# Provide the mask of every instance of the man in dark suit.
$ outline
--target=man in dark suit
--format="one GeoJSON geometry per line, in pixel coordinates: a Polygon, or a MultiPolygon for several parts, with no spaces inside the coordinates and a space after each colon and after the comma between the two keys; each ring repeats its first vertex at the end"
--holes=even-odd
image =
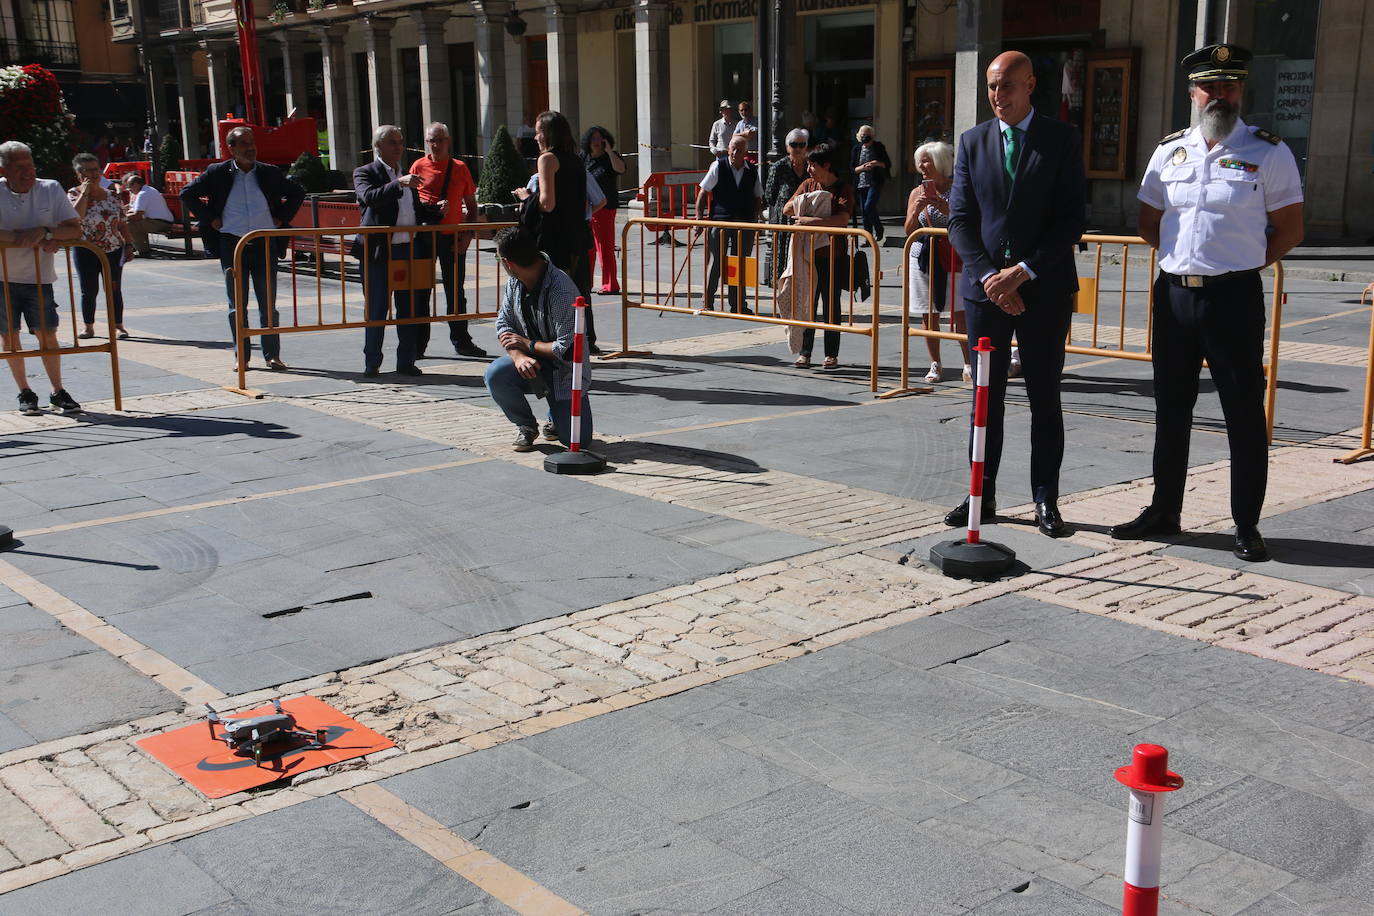
{"type": "MultiPolygon", "coordinates": [[[[374,132],[375,161],[354,170],[353,178],[363,226],[415,226],[438,221],[438,214],[419,199],[420,176],[407,173],[401,160],[405,150],[401,129],[393,125],[381,125],[374,132]]],[[[363,259],[368,321],[385,320],[391,298],[396,319],[429,315],[429,289],[390,288],[392,268],[404,262],[409,270],[433,269],[433,242],[429,233],[376,233],[356,236],[352,248],[352,256],[363,259]]],[[[415,364],[418,353],[418,324],[397,325],[396,373],[417,377],[423,373],[415,364]]],[[[385,326],[370,326],[365,329],[364,376],[373,378],[380,374],[385,326]]]]}
{"type": "MultiPolygon", "coordinates": [[[[1065,444],[1060,393],[1065,344],[1077,285],[1073,248],[1085,229],[1086,182],[1080,136],[1072,126],[1035,113],[1030,99],[1036,83],[1030,59],[1019,52],[1004,52],[987,69],[988,95],[995,117],[961,134],[950,201],[949,237],[964,263],[969,340],[988,337],[995,350],[991,353],[982,518],[995,514],[995,490],[1003,443],[1004,403],[1012,335],[1018,339],[1031,415],[1030,476],[1038,530],[1054,538],[1068,533],[1057,508],[1058,478],[1065,444]]],[[[944,519],[952,527],[968,524],[967,499],[944,519]]]]}
{"type": "MultiPolygon", "coordinates": [[[[198,222],[206,254],[218,258],[225,273],[231,339],[237,335],[235,288],[231,271],[235,249],[241,237],[254,230],[287,227],[305,199],[305,190],[276,166],[257,162],[255,140],[252,130],[244,126],[232,130],[226,137],[232,158],[212,165],[181,191],[180,198],[185,208],[198,222]]],[[[242,296],[247,297],[247,280],[251,277],[262,328],[279,325],[279,316],[275,306],[275,262],[285,254],[288,240],[285,236],[271,239],[270,256],[261,238],[251,242],[244,250],[242,264],[248,275],[241,285],[242,296]]],[[[268,367],[279,371],[287,368],[280,358],[280,336],[262,335],[261,345],[268,367]]],[[[251,349],[246,340],[238,356],[246,367],[251,349]]]]}

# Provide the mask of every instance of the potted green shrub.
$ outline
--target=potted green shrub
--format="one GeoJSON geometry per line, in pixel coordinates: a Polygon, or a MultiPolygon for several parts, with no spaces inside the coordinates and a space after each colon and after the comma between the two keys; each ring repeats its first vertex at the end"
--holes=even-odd
{"type": "Polygon", "coordinates": [[[514,190],[525,186],[529,176],[528,170],[505,125],[500,125],[496,131],[481,168],[477,192],[477,198],[483,213],[489,221],[514,221],[519,207],[512,194],[514,190]]]}

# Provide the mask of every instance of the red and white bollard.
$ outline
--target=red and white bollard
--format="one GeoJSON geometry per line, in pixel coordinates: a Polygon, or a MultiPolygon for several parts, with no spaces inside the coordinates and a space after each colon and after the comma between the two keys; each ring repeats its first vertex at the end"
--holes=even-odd
{"type": "Polygon", "coordinates": [[[977,360],[974,400],[974,413],[972,431],[969,508],[968,514],[967,541],[970,545],[980,543],[981,510],[983,493],[990,364],[990,355],[995,348],[991,346],[989,337],[981,337],[973,350],[982,355],[977,360]]]}
{"type": "Polygon", "coordinates": [[[1115,770],[1115,779],[1130,789],[1130,802],[1124,875],[1123,916],[1157,916],[1164,808],[1163,795],[1183,787],[1183,777],[1168,770],[1168,750],[1155,744],[1139,744],[1134,749],[1132,763],[1115,770]]]}
{"type": "Polygon", "coordinates": [[[573,474],[594,474],[605,470],[606,460],[582,449],[582,410],[585,385],[584,374],[584,361],[586,352],[585,331],[587,302],[579,295],[574,304],[575,321],[572,359],[573,371],[573,381],[570,406],[569,450],[545,456],[544,469],[552,473],[573,474]]]}
{"type": "Polygon", "coordinates": [[[1001,544],[982,541],[980,536],[984,470],[986,430],[989,397],[990,355],[994,350],[989,338],[983,336],[972,349],[978,353],[971,449],[970,495],[968,502],[967,534],[965,540],[941,542],[930,549],[930,561],[949,577],[976,579],[992,579],[1008,570],[1015,561],[1015,552],[1001,544]]]}

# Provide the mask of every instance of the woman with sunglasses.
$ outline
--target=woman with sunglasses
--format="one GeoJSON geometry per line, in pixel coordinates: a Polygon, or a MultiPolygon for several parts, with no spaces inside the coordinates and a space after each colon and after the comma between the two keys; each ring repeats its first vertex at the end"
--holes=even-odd
{"type": "MultiPolygon", "coordinates": [[[[798,128],[789,132],[786,138],[787,156],[776,161],[769,171],[764,194],[764,204],[768,209],[768,223],[774,225],[790,225],[794,223],[794,218],[783,212],[785,205],[808,175],[806,152],[809,146],[809,135],[806,130],[798,128]]],[[[773,238],[769,253],[769,264],[765,266],[764,279],[769,285],[775,286],[788,265],[788,234],[777,234],[773,238]]]]}

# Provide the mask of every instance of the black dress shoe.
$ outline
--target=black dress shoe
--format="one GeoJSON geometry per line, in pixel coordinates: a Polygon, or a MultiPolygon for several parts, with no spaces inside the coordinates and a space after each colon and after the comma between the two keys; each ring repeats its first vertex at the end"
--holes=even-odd
{"type": "Polygon", "coordinates": [[[398,375],[411,376],[420,376],[424,374],[421,369],[413,364],[406,365],[398,365],[395,370],[398,375]]]}
{"type": "Polygon", "coordinates": [[[1181,531],[1180,514],[1176,512],[1171,513],[1152,505],[1147,507],[1133,521],[1110,527],[1108,534],[1115,539],[1140,539],[1150,537],[1174,535],[1181,531]]]}
{"type": "Polygon", "coordinates": [[[377,368],[364,368],[363,376],[367,378],[374,378],[379,377],[381,371],[377,368]]]}
{"type": "MultiPolygon", "coordinates": [[[[945,524],[952,527],[966,527],[968,523],[970,497],[966,497],[961,503],[947,514],[944,519],[945,524]]],[[[985,492],[982,498],[982,507],[981,520],[990,519],[996,515],[996,500],[994,495],[985,492]]]]}
{"type": "Polygon", "coordinates": [[[1068,528],[1063,521],[1055,503],[1046,501],[1035,503],[1035,518],[1037,527],[1041,533],[1053,538],[1067,536],[1070,532],[1068,528]]]}
{"type": "Polygon", "coordinates": [[[454,348],[457,355],[465,357],[478,358],[489,358],[489,354],[470,340],[465,342],[455,343],[454,348]]]}
{"type": "Polygon", "coordinates": [[[1256,527],[1252,525],[1242,526],[1236,526],[1235,543],[1233,550],[1234,555],[1240,559],[1249,562],[1262,562],[1270,558],[1264,539],[1256,527]]]}

